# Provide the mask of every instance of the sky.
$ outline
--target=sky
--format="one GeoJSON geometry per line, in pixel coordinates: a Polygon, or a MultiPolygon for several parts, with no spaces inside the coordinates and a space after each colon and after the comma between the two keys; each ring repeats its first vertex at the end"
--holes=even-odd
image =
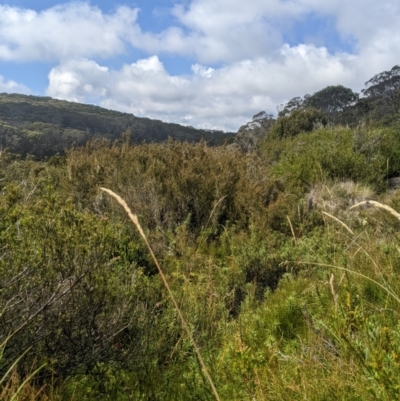
{"type": "Polygon", "coordinates": [[[0,92],[31,94],[92,104],[145,117],[202,128],[235,132],[260,111],[276,114],[278,106],[294,97],[316,92],[330,85],[343,85],[359,92],[364,88],[364,83],[376,74],[400,64],[400,0],[176,0],[98,1],[9,0],[0,2],[0,92]]]}

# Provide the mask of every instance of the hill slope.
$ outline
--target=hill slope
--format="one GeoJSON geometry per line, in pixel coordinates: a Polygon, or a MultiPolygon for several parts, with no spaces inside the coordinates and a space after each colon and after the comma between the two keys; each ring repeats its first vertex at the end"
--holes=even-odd
{"type": "Polygon", "coordinates": [[[233,134],[220,131],[207,131],[146,118],[140,118],[130,114],[109,110],[96,106],[70,102],[44,97],[2,93],[0,97],[0,145],[4,148],[8,148],[13,152],[25,155],[29,153],[39,157],[48,156],[61,152],[73,144],[81,145],[93,138],[103,138],[114,140],[120,137],[123,132],[129,132],[131,141],[136,143],[164,141],[170,137],[176,140],[186,140],[190,142],[197,142],[204,138],[210,145],[218,145],[231,138],[233,134]]]}

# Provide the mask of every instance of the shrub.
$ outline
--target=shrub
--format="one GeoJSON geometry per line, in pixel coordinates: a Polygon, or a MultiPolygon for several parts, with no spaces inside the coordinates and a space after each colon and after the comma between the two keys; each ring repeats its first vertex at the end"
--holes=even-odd
{"type": "Polygon", "coordinates": [[[314,108],[311,107],[304,110],[301,109],[292,111],[289,116],[278,117],[278,119],[271,129],[268,134],[268,138],[284,138],[293,137],[303,132],[311,132],[319,124],[325,126],[327,123],[327,118],[322,112],[314,108]]]}

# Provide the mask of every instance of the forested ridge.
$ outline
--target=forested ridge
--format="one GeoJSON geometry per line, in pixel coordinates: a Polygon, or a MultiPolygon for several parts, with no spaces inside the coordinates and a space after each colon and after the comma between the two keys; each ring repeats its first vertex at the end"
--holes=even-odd
{"type": "Polygon", "coordinates": [[[225,133],[221,131],[208,131],[147,118],[140,118],[128,113],[123,113],[103,108],[97,106],[64,101],[45,97],[1,93],[0,98],[0,147],[7,148],[12,152],[24,155],[30,154],[36,157],[41,158],[64,153],[64,151],[72,146],[82,146],[90,140],[96,138],[115,140],[120,139],[122,133],[129,136],[130,140],[135,143],[164,141],[170,138],[177,140],[186,140],[190,142],[197,142],[204,139],[211,145],[220,145],[232,138],[232,133],[225,133]]]}
{"type": "MultiPolygon", "coordinates": [[[[235,135],[233,140],[211,147],[207,137],[195,141],[185,136],[147,143],[135,142],[131,128],[117,121],[115,135],[95,135],[71,146],[41,154],[2,145],[0,162],[0,400],[141,400],[146,401],[227,400],[395,400],[400,398],[400,102],[400,68],[396,66],[371,78],[360,95],[338,84],[280,105],[278,118],[261,111],[235,135]],[[192,339],[188,336],[148,248],[122,207],[100,188],[108,188],[121,196],[136,215],[188,326],[192,339]],[[196,352],[197,345],[218,395],[212,389],[196,352]]],[[[7,112],[10,95],[2,95],[0,102],[3,130],[17,130],[13,139],[18,146],[18,135],[30,137],[30,150],[35,148],[33,137],[45,135],[43,126],[32,134],[36,123],[62,126],[64,131],[89,127],[83,115],[103,111],[91,106],[74,105],[81,126],[48,120],[39,113],[26,115],[20,107],[7,112]]],[[[107,131],[115,115],[110,112],[107,131]]],[[[120,115],[121,121],[132,116],[120,115]]]]}

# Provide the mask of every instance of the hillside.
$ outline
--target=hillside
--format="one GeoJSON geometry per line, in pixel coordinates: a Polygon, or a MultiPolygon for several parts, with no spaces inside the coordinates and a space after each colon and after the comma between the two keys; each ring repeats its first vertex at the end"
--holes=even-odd
{"type": "MultiPolygon", "coordinates": [[[[304,401],[391,401],[400,399],[400,127],[398,102],[400,79],[392,74],[383,74],[387,79],[374,94],[360,98],[339,85],[289,102],[277,118],[261,112],[239,131],[234,146],[210,146],[205,142],[174,141],[134,144],[124,141],[91,141],[85,146],[66,149],[65,156],[37,159],[0,151],[0,400],[59,401],[67,400],[144,401],[280,401],[285,400],[304,401]],[[120,195],[135,215],[131,221],[107,189],[120,195]],[[349,112],[361,104],[368,105],[360,115],[349,112]],[[357,118],[344,124],[348,116],[357,118]]],[[[14,127],[19,114],[15,113],[4,123],[14,127]]],[[[79,130],[80,105],[69,104],[77,107],[75,129],[79,130]]],[[[47,122],[26,123],[56,125],[49,112],[47,122]]],[[[91,106],[83,107],[90,116],[91,106]]]]}
{"type": "Polygon", "coordinates": [[[146,118],[140,118],[130,114],[109,110],[96,106],[58,100],[47,97],[29,96],[17,94],[11,94],[1,93],[0,98],[0,146],[16,153],[24,155],[29,153],[39,157],[48,156],[61,153],[72,145],[81,145],[93,138],[106,138],[112,141],[121,137],[121,133],[128,132],[132,143],[153,142],[161,142],[170,138],[181,141],[197,142],[204,138],[211,146],[221,144],[230,139],[233,134],[216,131],[207,131],[146,118]]]}

